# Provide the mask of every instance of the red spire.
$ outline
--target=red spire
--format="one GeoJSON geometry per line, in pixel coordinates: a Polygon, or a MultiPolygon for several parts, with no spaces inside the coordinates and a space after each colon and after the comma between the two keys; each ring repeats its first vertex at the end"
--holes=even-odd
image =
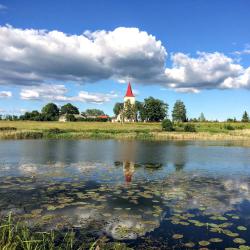
{"type": "Polygon", "coordinates": [[[124,96],[129,97],[134,97],[131,86],[130,81],[127,88],[126,95],[124,96]]]}

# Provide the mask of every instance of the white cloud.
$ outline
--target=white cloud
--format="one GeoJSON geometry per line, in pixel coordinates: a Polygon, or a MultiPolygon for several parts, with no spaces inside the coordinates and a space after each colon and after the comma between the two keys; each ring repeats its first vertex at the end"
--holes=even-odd
{"type": "Polygon", "coordinates": [[[242,50],[234,51],[233,54],[238,55],[238,56],[246,54],[250,54],[250,44],[245,44],[244,49],[242,50]]]}
{"type": "Polygon", "coordinates": [[[0,91],[0,98],[7,98],[12,97],[12,92],[10,91],[0,91]]]}
{"type": "MultiPolygon", "coordinates": [[[[249,88],[248,69],[243,68],[237,61],[219,52],[207,53],[199,51],[195,57],[181,53],[176,53],[171,56],[172,66],[166,69],[167,52],[161,42],[147,32],[134,28],[119,27],[111,31],[102,30],[93,32],[86,31],[81,35],[69,35],[62,32],[30,29],[19,29],[8,26],[0,26],[0,85],[6,85],[10,84],[32,86],[31,88],[22,90],[21,97],[25,99],[40,99],[42,95],[44,99],[52,99],[60,101],[68,100],[69,97],[65,96],[66,91],[63,85],[52,84],[56,90],[51,87],[51,93],[36,90],[34,86],[43,86],[49,82],[76,82],[81,83],[98,81],[108,79],[113,79],[120,82],[129,81],[144,84],[158,84],[166,88],[170,88],[180,92],[188,92],[197,93],[203,89],[249,88]]],[[[108,93],[104,98],[103,94],[97,93],[80,92],[76,98],[87,101],[94,100],[98,102],[112,98],[108,93]]]]}
{"type": "Polygon", "coordinates": [[[39,85],[49,79],[64,81],[92,82],[105,79],[114,78],[131,78],[140,81],[148,81],[163,70],[166,54],[166,52],[160,41],[157,41],[155,37],[147,33],[136,28],[128,28],[120,27],[112,31],[97,31],[92,33],[88,31],[81,35],[68,35],[62,32],[27,29],[16,29],[10,26],[2,26],[0,29],[0,84],[39,85]]]}
{"type": "Polygon", "coordinates": [[[0,4],[0,12],[2,10],[6,10],[8,8],[4,5],[0,4]]]}
{"type": "Polygon", "coordinates": [[[44,84],[40,86],[33,86],[27,87],[21,90],[20,95],[21,99],[26,100],[44,100],[48,101],[67,102],[81,102],[100,103],[107,102],[114,98],[118,97],[117,96],[114,92],[108,93],[93,93],[85,91],[81,91],[75,96],[68,96],[67,93],[68,92],[67,88],[63,85],[52,85],[44,84]]]}
{"type": "Polygon", "coordinates": [[[233,59],[222,54],[217,52],[211,53],[198,52],[196,58],[193,58],[188,55],[181,53],[177,53],[172,56],[173,63],[173,67],[165,70],[166,77],[170,83],[166,83],[170,88],[174,88],[181,91],[189,90],[192,92],[196,92],[200,89],[205,89],[224,88],[223,85],[225,81],[230,78],[235,79],[239,76],[244,73],[244,69],[241,65],[234,63],[233,59]]]}

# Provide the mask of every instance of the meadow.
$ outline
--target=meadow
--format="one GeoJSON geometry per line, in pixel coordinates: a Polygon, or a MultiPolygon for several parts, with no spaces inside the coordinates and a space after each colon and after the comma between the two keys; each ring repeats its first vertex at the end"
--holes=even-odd
{"type": "Polygon", "coordinates": [[[241,140],[248,141],[250,138],[250,123],[232,122],[234,123],[220,122],[211,122],[189,123],[194,125],[196,132],[184,132],[184,127],[186,123],[179,123],[174,125],[175,131],[171,132],[162,131],[161,123],[126,123],[122,124],[118,123],[102,122],[47,122],[25,121],[0,121],[0,139],[79,139],[92,138],[97,139],[134,139],[157,140],[241,140]]]}

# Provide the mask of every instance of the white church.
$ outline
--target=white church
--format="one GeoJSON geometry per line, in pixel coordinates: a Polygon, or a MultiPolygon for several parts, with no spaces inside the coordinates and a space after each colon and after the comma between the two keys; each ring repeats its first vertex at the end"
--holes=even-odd
{"type": "MultiPolygon", "coordinates": [[[[126,93],[124,97],[124,110],[125,108],[127,103],[130,102],[131,105],[135,105],[135,96],[134,96],[130,82],[129,81],[126,93]]],[[[128,122],[130,121],[125,118],[123,118],[123,111],[113,120],[111,121],[114,122],[128,122]]],[[[136,120],[131,121],[133,122],[136,120]]]]}

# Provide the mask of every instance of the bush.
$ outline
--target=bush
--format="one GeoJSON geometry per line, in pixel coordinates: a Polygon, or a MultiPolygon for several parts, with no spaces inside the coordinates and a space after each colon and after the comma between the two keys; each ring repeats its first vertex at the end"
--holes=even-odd
{"type": "Polygon", "coordinates": [[[167,131],[173,131],[174,130],[173,125],[171,121],[172,120],[166,119],[165,118],[162,122],[162,130],[167,131]]]}
{"type": "Polygon", "coordinates": [[[227,130],[235,130],[235,129],[232,125],[228,124],[227,124],[223,127],[227,130]]]}
{"type": "Polygon", "coordinates": [[[0,131],[16,131],[17,129],[18,128],[12,127],[0,127],[0,131]]]}
{"type": "Polygon", "coordinates": [[[184,131],[187,132],[196,132],[196,129],[194,124],[186,124],[184,127],[184,131]]]}
{"type": "Polygon", "coordinates": [[[58,128],[52,128],[48,130],[48,133],[53,134],[59,134],[64,132],[64,131],[58,128]]]}

